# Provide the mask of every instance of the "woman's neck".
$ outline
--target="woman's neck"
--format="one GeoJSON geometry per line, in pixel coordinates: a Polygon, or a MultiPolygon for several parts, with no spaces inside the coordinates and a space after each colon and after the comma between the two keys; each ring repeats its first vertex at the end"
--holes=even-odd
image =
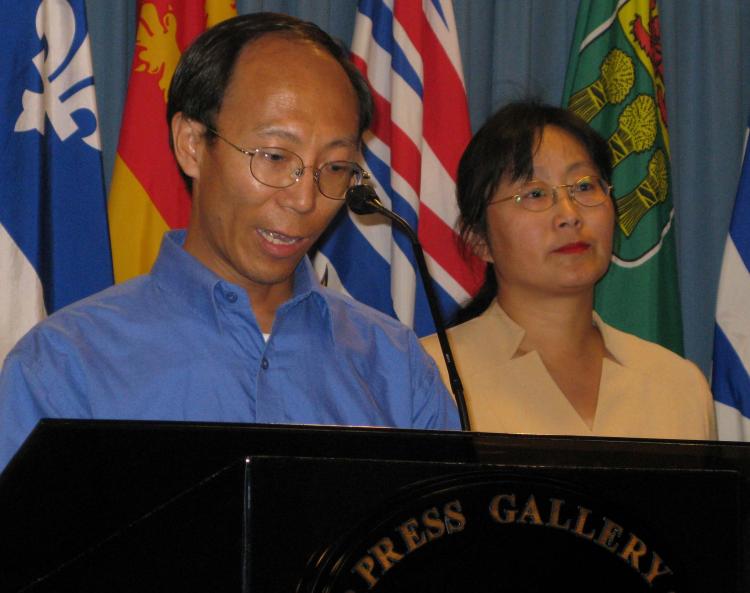
{"type": "Polygon", "coordinates": [[[594,429],[603,361],[608,356],[601,333],[593,324],[593,293],[558,296],[525,295],[521,298],[514,298],[501,291],[498,297],[499,304],[512,319],[526,331],[516,354],[521,355],[534,351],[538,354],[552,379],[577,413],[590,429],[594,429]]]}
{"type": "Polygon", "coordinates": [[[589,350],[601,341],[600,335],[593,325],[593,290],[569,295],[558,295],[518,294],[500,289],[497,299],[499,304],[510,318],[525,330],[525,336],[520,348],[525,351],[536,350],[543,352],[555,351],[560,353],[566,351],[579,352],[589,350]]]}

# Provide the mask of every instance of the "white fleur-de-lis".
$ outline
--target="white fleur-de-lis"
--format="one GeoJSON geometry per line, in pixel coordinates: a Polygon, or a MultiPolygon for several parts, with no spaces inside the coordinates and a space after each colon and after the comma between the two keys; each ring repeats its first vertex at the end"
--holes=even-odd
{"type": "Polygon", "coordinates": [[[92,114],[96,123],[92,132],[82,140],[93,148],[101,151],[98,129],[98,119],[93,81],[69,94],[72,89],[84,81],[93,79],[89,36],[87,35],[71,59],[66,63],[73,46],[76,24],[74,11],[66,0],[43,0],[36,13],[36,29],[38,37],[47,41],[47,50],[42,50],[32,60],[43,81],[43,89],[41,93],[25,90],[22,97],[23,110],[15,123],[15,132],[35,130],[45,134],[45,114],[60,138],[64,141],[79,129],[71,114],[80,109],[88,109],[92,114]]]}

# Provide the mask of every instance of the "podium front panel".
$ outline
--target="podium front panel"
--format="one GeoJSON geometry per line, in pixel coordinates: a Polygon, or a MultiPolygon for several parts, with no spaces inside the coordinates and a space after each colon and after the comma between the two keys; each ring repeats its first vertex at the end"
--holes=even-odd
{"type": "Polygon", "coordinates": [[[250,506],[247,575],[250,591],[316,593],[466,592],[574,590],[581,593],[605,590],[615,593],[734,591],[738,585],[737,567],[740,561],[739,505],[740,477],[733,471],[558,468],[289,458],[257,458],[249,461],[250,506]]]}
{"type": "Polygon", "coordinates": [[[750,447],[746,444],[527,436],[356,428],[60,420],[42,421],[0,478],[0,591],[54,592],[202,590],[322,593],[369,591],[461,591],[472,574],[472,591],[545,591],[562,580],[580,591],[591,590],[593,581],[610,590],[648,590],[745,592],[748,586],[750,527],[750,447]],[[607,565],[621,575],[610,578],[595,571],[607,565]]]}

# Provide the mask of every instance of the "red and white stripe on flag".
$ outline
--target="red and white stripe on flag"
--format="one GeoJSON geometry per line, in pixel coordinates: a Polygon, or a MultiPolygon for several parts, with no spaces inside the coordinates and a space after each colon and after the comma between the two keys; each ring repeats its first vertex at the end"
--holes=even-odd
{"type": "MultiPolygon", "coordinates": [[[[352,46],[352,60],[368,80],[374,97],[375,115],[371,128],[365,135],[364,157],[381,201],[417,228],[446,318],[479,287],[483,279],[484,263],[475,258],[466,259],[458,243],[455,228],[458,213],[455,196],[455,174],[460,157],[471,136],[468,108],[453,10],[451,0],[360,0],[352,46]]],[[[338,229],[356,248],[356,257],[361,262],[368,258],[381,258],[382,262],[355,267],[343,260],[354,255],[347,250],[345,241],[323,244],[316,260],[319,272],[328,267],[329,285],[333,267],[333,284],[338,283],[355,297],[397,317],[423,336],[434,331],[421,285],[417,279],[411,246],[398,230],[385,223],[375,224],[373,218],[349,214],[349,219],[338,229]],[[383,284],[391,286],[389,291],[378,288],[383,284]]]]}

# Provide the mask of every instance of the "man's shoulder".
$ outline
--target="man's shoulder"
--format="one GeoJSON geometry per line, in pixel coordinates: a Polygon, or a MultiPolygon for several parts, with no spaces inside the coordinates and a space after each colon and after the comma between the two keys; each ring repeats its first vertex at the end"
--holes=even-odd
{"type": "Polygon", "coordinates": [[[59,321],[71,321],[81,316],[90,315],[101,315],[115,311],[142,310],[145,301],[149,301],[149,296],[154,286],[152,278],[148,275],[140,276],[119,284],[114,285],[69,305],[50,315],[43,323],[59,321]]]}
{"type": "Polygon", "coordinates": [[[57,344],[75,340],[79,336],[107,331],[114,324],[129,317],[153,311],[148,305],[147,295],[152,287],[148,276],[141,276],[123,283],[112,286],[69,305],[53,313],[38,323],[24,336],[19,341],[13,350],[22,350],[43,342],[57,344]]]}

